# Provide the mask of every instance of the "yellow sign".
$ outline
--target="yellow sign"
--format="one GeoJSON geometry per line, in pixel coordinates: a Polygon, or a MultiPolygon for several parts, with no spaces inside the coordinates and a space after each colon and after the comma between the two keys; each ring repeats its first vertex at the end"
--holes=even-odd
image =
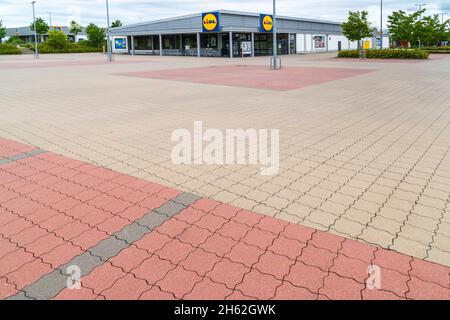
{"type": "Polygon", "coordinates": [[[217,29],[218,25],[218,19],[216,15],[212,13],[207,13],[203,18],[203,26],[204,30],[209,31],[214,31],[217,29]]]}
{"type": "Polygon", "coordinates": [[[363,48],[366,50],[371,49],[371,45],[370,41],[364,41],[363,44],[363,48]]]}
{"type": "Polygon", "coordinates": [[[273,18],[271,16],[267,15],[263,17],[262,22],[262,26],[264,30],[268,32],[272,31],[273,27],[273,18]]]}

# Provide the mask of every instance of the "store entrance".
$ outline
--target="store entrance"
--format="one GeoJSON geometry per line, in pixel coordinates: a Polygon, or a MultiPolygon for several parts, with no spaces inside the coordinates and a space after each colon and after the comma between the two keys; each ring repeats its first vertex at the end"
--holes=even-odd
{"type": "MultiPolygon", "coordinates": [[[[269,56],[273,55],[273,34],[265,33],[256,33],[255,36],[255,56],[269,56]]],[[[277,34],[277,43],[278,49],[277,51],[279,55],[284,55],[288,54],[288,51],[290,46],[289,35],[287,34],[277,34]]]]}

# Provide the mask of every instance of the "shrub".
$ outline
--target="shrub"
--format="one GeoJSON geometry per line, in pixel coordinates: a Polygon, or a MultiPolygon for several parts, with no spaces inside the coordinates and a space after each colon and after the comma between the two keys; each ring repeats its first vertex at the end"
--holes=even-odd
{"type": "Polygon", "coordinates": [[[47,43],[43,43],[39,44],[38,49],[39,47],[39,52],[43,54],[49,54],[70,53],[85,53],[100,52],[103,50],[98,48],[88,46],[84,44],[81,44],[68,42],[68,43],[64,48],[60,49],[49,46],[47,43]]]}
{"type": "MultiPolygon", "coordinates": [[[[366,57],[369,59],[428,59],[429,53],[421,50],[415,49],[391,49],[375,50],[371,49],[366,51],[366,57]]],[[[337,54],[339,58],[359,58],[359,50],[348,50],[346,51],[341,51],[337,54]]]]}
{"type": "Polygon", "coordinates": [[[53,30],[48,32],[48,40],[46,41],[46,45],[51,48],[58,50],[62,50],[63,49],[69,45],[66,34],[61,31],[53,30]]]}
{"type": "Polygon", "coordinates": [[[26,43],[21,39],[18,37],[11,37],[4,43],[16,45],[22,45],[26,43]]]}
{"type": "Polygon", "coordinates": [[[105,30],[92,23],[86,27],[86,32],[90,46],[100,48],[104,42],[105,38],[105,30]]]}
{"type": "Polygon", "coordinates": [[[429,53],[440,54],[450,54],[450,46],[444,46],[442,47],[425,47],[421,48],[421,50],[425,51],[429,53]]]}
{"type": "Polygon", "coordinates": [[[22,52],[16,45],[8,44],[0,44],[0,55],[18,55],[22,53],[22,52]]]}

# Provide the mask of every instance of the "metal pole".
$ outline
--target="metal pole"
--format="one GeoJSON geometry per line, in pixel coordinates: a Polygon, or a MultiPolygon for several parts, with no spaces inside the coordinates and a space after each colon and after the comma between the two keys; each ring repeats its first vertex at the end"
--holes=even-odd
{"type": "Polygon", "coordinates": [[[53,30],[52,23],[52,13],[51,12],[47,13],[49,14],[50,30],[53,30]]]}
{"type": "Polygon", "coordinates": [[[39,59],[38,43],[37,36],[36,15],[35,17],[35,5],[36,1],[34,1],[30,4],[32,4],[33,12],[34,29],[35,43],[35,59],[39,59]]]}
{"type": "Polygon", "coordinates": [[[381,11],[380,18],[381,16],[380,23],[380,40],[381,38],[380,45],[380,49],[383,49],[383,0],[381,0],[381,11]]]}
{"type": "Polygon", "coordinates": [[[277,48],[277,26],[276,7],[276,0],[273,0],[273,52],[274,66],[276,70],[277,68],[277,55],[278,57],[277,48]]]}
{"type": "MultiPolygon", "coordinates": [[[[419,7],[419,11],[422,11],[422,7],[428,5],[426,4],[417,4],[415,5],[419,7]]],[[[418,39],[419,49],[421,48],[421,42],[420,38],[418,39]]],[[[422,21],[422,13],[420,13],[420,21],[422,21]]]]}
{"type": "Polygon", "coordinates": [[[107,19],[107,38],[108,56],[108,61],[111,62],[112,62],[112,49],[110,35],[110,25],[109,8],[109,4],[108,0],[106,0],[107,19]]]}

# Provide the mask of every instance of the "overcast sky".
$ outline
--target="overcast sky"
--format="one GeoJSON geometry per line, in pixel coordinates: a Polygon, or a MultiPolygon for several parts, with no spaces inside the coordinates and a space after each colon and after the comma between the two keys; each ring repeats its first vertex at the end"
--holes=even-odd
{"type": "MultiPolygon", "coordinates": [[[[138,0],[109,0],[111,20],[119,19],[125,24],[129,24],[187,14],[203,12],[218,9],[222,9],[260,13],[271,13],[272,0],[138,0]]],[[[368,10],[370,14],[370,19],[374,26],[378,27],[380,23],[380,0],[277,0],[279,14],[296,17],[303,17],[337,21],[344,21],[349,10],[368,10]]],[[[104,26],[106,25],[105,0],[37,0],[36,6],[37,16],[42,17],[49,21],[49,12],[52,12],[52,22],[53,26],[68,25],[68,21],[75,20],[85,26],[91,22],[104,26]]],[[[0,18],[7,27],[15,27],[29,25],[32,19],[31,0],[26,1],[20,0],[0,0],[0,18]]],[[[386,16],[394,10],[402,9],[406,11],[416,10],[415,3],[427,3],[427,7],[430,13],[450,12],[450,0],[384,0],[385,12],[386,16]]]]}

